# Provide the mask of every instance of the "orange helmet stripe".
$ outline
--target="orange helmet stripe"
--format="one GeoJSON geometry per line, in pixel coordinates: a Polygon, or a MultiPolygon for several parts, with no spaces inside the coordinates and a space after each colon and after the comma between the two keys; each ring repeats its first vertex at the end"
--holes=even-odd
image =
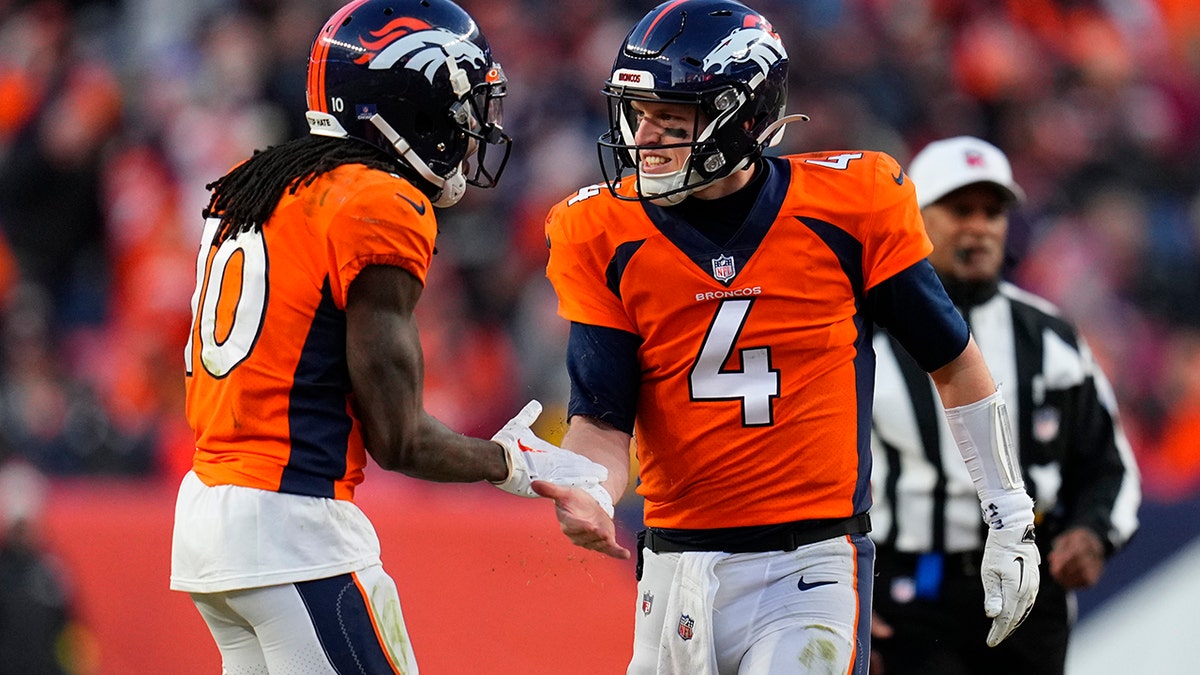
{"type": "Polygon", "coordinates": [[[392,21],[380,29],[372,31],[368,34],[378,39],[369,41],[365,40],[362,41],[363,46],[370,50],[376,50],[393,40],[396,33],[406,34],[432,28],[428,22],[414,17],[402,17],[392,21]]]}
{"type": "Polygon", "coordinates": [[[314,42],[309,64],[307,82],[307,98],[308,110],[329,113],[325,92],[325,82],[326,70],[324,66],[324,62],[328,55],[329,47],[329,38],[342,24],[346,17],[369,0],[357,0],[348,4],[331,16],[319,33],[314,42]]]}
{"type": "Polygon", "coordinates": [[[657,23],[660,21],[663,16],[680,4],[687,0],[676,0],[676,1],[663,8],[659,13],[652,21],[646,32],[642,37],[641,45],[645,45],[645,44],[657,23]]]}

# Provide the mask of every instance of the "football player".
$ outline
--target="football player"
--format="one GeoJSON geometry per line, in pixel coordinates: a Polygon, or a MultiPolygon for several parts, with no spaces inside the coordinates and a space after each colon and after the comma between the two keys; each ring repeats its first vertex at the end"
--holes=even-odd
{"type": "Polygon", "coordinates": [[[178,492],[173,543],[171,589],[189,592],[221,651],[224,673],[418,673],[395,584],[380,565],[380,546],[372,525],[352,501],[369,453],[383,468],[434,481],[491,481],[506,491],[533,498],[534,479],[589,490],[609,509],[605,468],[539,439],[529,428],[541,410],[533,401],[490,441],[459,435],[423,411],[423,365],[414,313],[433,254],[437,226],[434,208],[455,205],[469,185],[493,187],[500,176],[511,144],[500,123],[506,79],[472,17],[448,0],[355,0],[334,13],[313,41],[307,80],[309,136],[261,151],[213,183],[197,261],[192,330],[186,350],[187,417],[195,433],[195,459],[178,492]]]}
{"type": "MultiPolygon", "coordinates": [[[[933,378],[980,497],[989,534],[982,566],[987,594],[984,610],[994,620],[988,642],[999,643],[1020,622],[1036,596],[1038,576],[1031,501],[1021,487],[998,390],[967,328],[926,260],[930,250],[911,184],[895,161],[883,153],[854,150],[768,158],[764,153],[800,115],[785,115],[788,61],[783,41],[763,15],[733,0],[670,0],[638,21],[622,43],[605,86],[612,128],[598,140],[606,183],[585,188],[554,206],[547,219],[548,276],[557,291],[560,315],[570,322],[567,362],[572,388],[564,445],[608,467],[605,486],[618,501],[624,492],[634,436],[646,530],[640,535],[639,598],[630,673],[865,673],[869,661],[873,547],[869,538],[870,418],[874,372],[872,324],[885,324],[933,378]]],[[[561,528],[576,544],[620,558],[631,554],[616,541],[610,516],[580,490],[544,485],[535,489],[556,499],[561,528]]]]}

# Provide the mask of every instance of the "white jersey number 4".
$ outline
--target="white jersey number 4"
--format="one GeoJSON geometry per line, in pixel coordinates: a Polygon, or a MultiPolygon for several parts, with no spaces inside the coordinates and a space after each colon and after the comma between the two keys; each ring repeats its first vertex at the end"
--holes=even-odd
{"type": "Polygon", "coordinates": [[[772,401],[780,395],[780,371],[771,368],[769,347],[745,347],[738,350],[741,370],[722,370],[733,354],[739,336],[751,309],[753,299],[725,300],[720,305],[706,335],[699,355],[689,375],[690,399],[697,401],[741,401],[743,424],[747,426],[767,426],[773,423],[772,401]]]}

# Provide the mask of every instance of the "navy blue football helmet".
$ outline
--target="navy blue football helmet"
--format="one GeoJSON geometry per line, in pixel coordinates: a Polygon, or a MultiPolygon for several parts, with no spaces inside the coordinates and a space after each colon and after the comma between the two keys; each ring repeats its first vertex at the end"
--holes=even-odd
{"type": "Polygon", "coordinates": [[[603,90],[609,101],[610,129],[598,139],[601,167],[606,182],[613,195],[626,170],[638,168],[642,149],[633,141],[639,118],[630,104],[634,101],[690,104],[697,107],[696,124],[689,142],[657,145],[656,148],[691,147],[691,157],[678,171],[668,174],[637,174],[637,198],[675,204],[696,190],[745,167],[760,156],[765,148],[780,142],[784,123],[799,120],[804,116],[783,117],[786,102],[788,58],[782,42],[765,17],[734,0],[669,0],[648,13],[628,34],[614,62],[611,75],[603,90]]]}
{"type": "Polygon", "coordinates": [[[311,134],[362,140],[397,156],[430,185],[435,207],[454,205],[465,192],[466,184],[494,188],[507,162],[512,140],[503,132],[501,99],[506,93],[507,81],[499,64],[493,60],[489,44],[470,15],[450,0],[355,0],[334,13],[316,36],[309,61],[307,86],[308,120],[311,134]],[[498,151],[488,158],[488,147],[499,146],[498,151]]]}

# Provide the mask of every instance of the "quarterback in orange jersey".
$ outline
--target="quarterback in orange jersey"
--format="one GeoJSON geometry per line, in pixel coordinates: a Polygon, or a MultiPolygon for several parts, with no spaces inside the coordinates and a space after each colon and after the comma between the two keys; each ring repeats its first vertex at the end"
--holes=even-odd
{"type": "MultiPolygon", "coordinates": [[[[1000,396],[974,342],[926,259],[930,249],[910,181],[892,157],[869,151],[822,152],[779,158],[762,155],[800,115],[785,116],[787,56],[781,39],[762,15],[732,0],[671,0],[648,13],[625,37],[606,86],[612,128],[599,140],[605,184],[584,188],[554,207],[547,220],[548,275],[558,294],[560,315],[571,322],[567,362],[572,387],[564,445],[608,467],[605,486],[618,501],[626,489],[630,443],[635,436],[646,527],[639,537],[639,601],[629,674],[865,673],[868,665],[874,544],[869,539],[870,422],[874,376],[873,325],[885,325],[933,378],[979,495],[989,534],[983,565],[986,616],[995,617],[989,643],[998,643],[1018,625],[1036,597],[1038,553],[1033,543],[1032,504],[1021,487],[1000,396]]],[[[534,489],[556,500],[561,528],[576,544],[624,558],[610,516],[580,492],[542,484],[534,489]]]]}
{"type": "Polygon", "coordinates": [[[605,467],[540,439],[529,429],[541,408],[534,400],[489,441],[460,435],[425,413],[422,401],[423,365],[414,313],[433,254],[437,227],[433,208],[456,204],[468,185],[494,187],[507,158],[510,141],[500,125],[505,77],[473,19],[450,0],[423,0],[404,12],[389,0],[355,0],[335,13],[316,37],[309,64],[307,117],[312,135],[259,152],[213,183],[197,261],[192,330],[186,350],[187,416],[197,440],[193,466],[179,488],[172,548],[171,589],[188,592],[213,634],[227,675],[259,673],[418,673],[394,582],[381,567],[379,542],[369,520],[352,501],[369,453],[383,468],[434,481],[491,481],[505,491],[530,498],[541,484],[559,488],[572,500],[598,499],[601,510],[612,513],[605,467]]]}

